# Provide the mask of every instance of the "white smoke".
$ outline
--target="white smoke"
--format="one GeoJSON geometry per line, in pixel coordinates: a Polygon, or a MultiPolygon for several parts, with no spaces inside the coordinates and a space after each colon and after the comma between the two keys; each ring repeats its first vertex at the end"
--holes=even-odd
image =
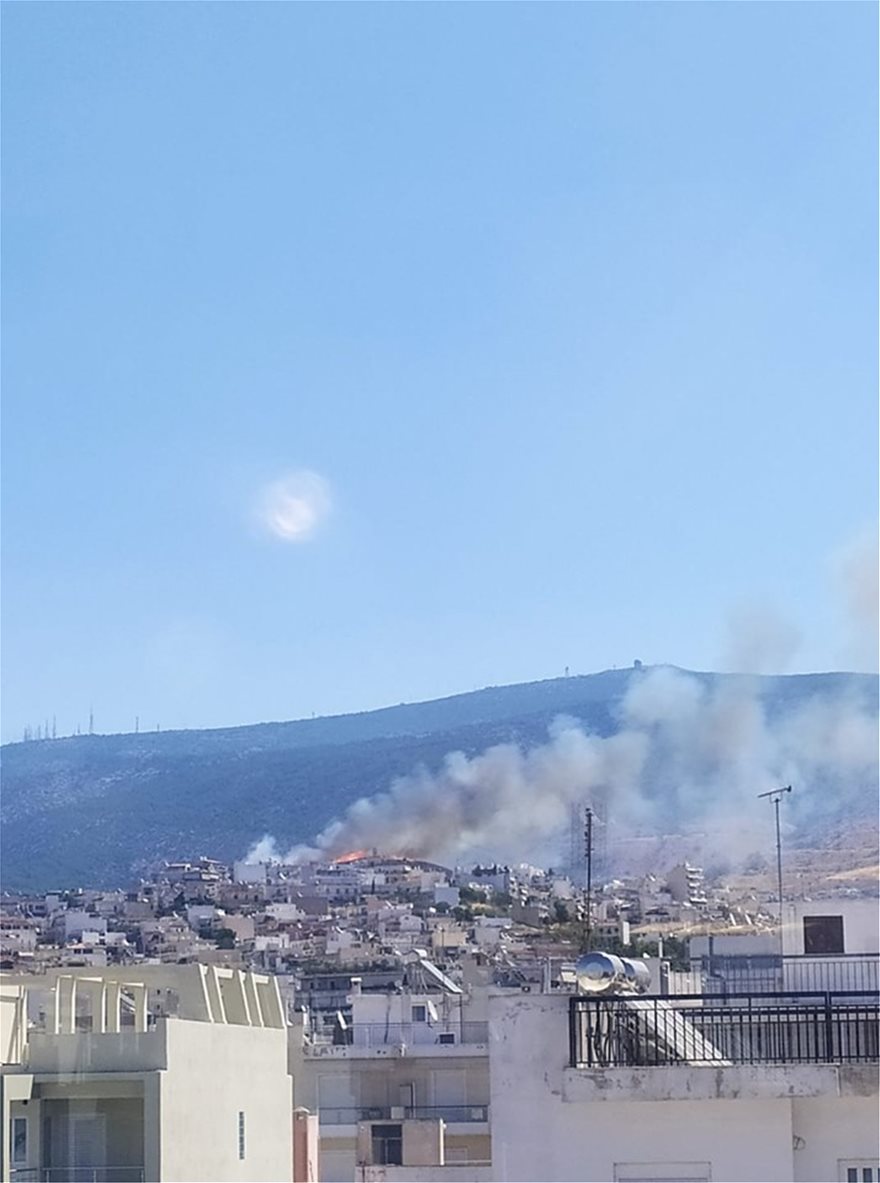
{"type": "MultiPolygon", "coordinates": [[[[787,802],[788,823],[804,823],[854,807],[875,819],[878,766],[877,693],[859,678],[828,675],[823,692],[806,699],[781,693],[764,702],[759,672],[785,665],[800,641],[796,631],[767,606],[732,613],[727,667],[750,672],[707,679],[668,667],[634,671],[618,708],[618,732],[609,738],[587,733],[575,719],[557,718],[546,742],[526,749],[513,742],[494,746],[477,755],[451,752],[436,772],[421,768],[392,782],[386,791],[359,800],[317,836],[314,846],[299,846],[283,853],[267,835],[247,855],[251,862],[273,857],[288,863],[334,857],[356,849],[447,859],[481,849],[505,858],[532,858],[568,824],[572,805],[592,803],[619,835],[703,829],[707,835],[701,857],[740,858],[764,845],[769,825],[756,804],[757,795],[791,783],[795,791],[787,802]]],[[[872,532],[839,553],[836,563],[853,638],[858,638],[861,668],[877,669],[877,537],[872,532]]]]}
{"type": "Polygon", "coordinates": [[[756,806],[756,794],[790,783],[796,787],[801,816],[821,809],[823,792],[858,791],[876,783],[878,728],[873,706],[846,692],[813,697],[769,719],[755,678],[725,677],[711,683],[671,668],[660,667],[634,674],[619,708],[620,730],[610,738],[590,735],[574,720],[560,717],[552,725],[548,742],[526,749],[511,743],[494,746],[475,756],[451,752],[436,773],[423,768],[395,780],[385,792],[359,800],[317,837],[314,847],[297,847],[283,854],[265,837],[247,858],[274,857],[288,863],[338,856],[349,851],[378,849],[381,853],[450,859],[478,849],[490,849],[507,858],[531,856],[567,825],[572,804],[594,802],[621,833],[672,825],[694,828],[711,822],[727,857],[741,857],[758,846],[768,825],[756,806]]]}
{"type": "Polygon", "coordinates": [[[842,596],[847,632],[847,640],[842,656],[845,667],[873,671],[878,671],[880,644],[880,553],[877,529],[865,531],[838,551],[833,560],[834,573],[842,596]]]}
{"type": "Polygon", "coordinates": [[[755,601],[740,604],[730,612],[727,623],[728,629],[727,647],[722,659],[722,668],[737,672],[756,674],[785,672],[791,668],[792,661],[801,644],[801,635],[795,626],[780,612],[768,603],[755,601]]]}

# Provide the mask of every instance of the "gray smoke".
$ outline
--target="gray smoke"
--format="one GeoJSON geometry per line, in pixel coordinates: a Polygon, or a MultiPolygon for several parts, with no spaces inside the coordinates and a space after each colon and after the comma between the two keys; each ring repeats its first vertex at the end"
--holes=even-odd
{"type": "Polygon", "coordinates": [[[282,855],[268,837],[249,852],[250,859],[276,857],[288,863],[337,856],[350,851],[379,849],[382,853],[449,859],[485,849],[505,858],[532,858],[566,827],[572,803],[600,802],[618,834],[710,826],[716,837],[706,836],[702,856],[719,853],[734,859],[766,844],[768,822],[757,806],[756,795],[789,782],[796,787],[790,816],[805,819],[826,809],[825,795],[868,794],[877,779],[878,729],[875,702],[861,698],[855,686],[800,702],[769,718],[756,678],[724,677],[712,683],[668,667],[634,672],[619,708],[619,732],[606,738],[587,733],[577,721],[561,717],[552,724],[547,742],[527,749],[511,743],[494,746],[475,756],[451,752],[436,773],[423,768],[394,781],[386,791],[358,801],[318,836],[313,847],[297,847],[282,855]]]}
{"type": "Polygon", "coordinates": [[[832,562],[843,604],[847,636],[842,655],[843,664],[848,668],[877,671],[880,646],[880,614],[877,609],[880,598],[880,552],[876,528],[864,532],[838,551],[832,562]]]}

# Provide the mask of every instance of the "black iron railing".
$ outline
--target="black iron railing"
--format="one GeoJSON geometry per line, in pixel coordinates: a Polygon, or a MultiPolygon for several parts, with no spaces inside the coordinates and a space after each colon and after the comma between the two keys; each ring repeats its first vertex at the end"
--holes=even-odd
{"type": "Polygon", "coordinates": [[[488,1105],[450,1105],[448,1106],[410,1106],[395,1108],[389,1106],[373,1107],[364,1106],[354,1107],[329,1107],[321,1106],[319,1110],[319,1122],[323,1125],[350,1125],[365,1121],[386,1121],[408,1119],[433,1120],[442,1120],[448,1123],[484,1123],[488,1121],[488,1105]]]}
{"type": "Polygon", "coordinates": [[[570,1001],[570,1064],[574,1067],[650,1066],[680,1063],[703,1065],[816,1063],[865,1063],[878,1061],[878,996],[873,993],[810,993],[727,994],[723,999],[699,994],[671,997],[573,996],[570,1001]]]}

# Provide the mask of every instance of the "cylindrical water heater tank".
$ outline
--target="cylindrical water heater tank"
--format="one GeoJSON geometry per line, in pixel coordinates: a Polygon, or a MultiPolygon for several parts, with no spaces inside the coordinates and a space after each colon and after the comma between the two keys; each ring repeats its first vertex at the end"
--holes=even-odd
{"type": "Polygon", "coordinates": [[[630,991],[637,993],[646,993],[650,990],[651,978],[649,967],[642,961],[630,958],[622,958],[626,979],[626,988],[630,991]]]}
{"type": "Polygon", "coordinates": [[[596,951],[584,954],[578,960],[575,967],[575,972],[578,988],[584,993],[601,993],[619,989],[626,979],[626,972],[623,961],[615,955],[596,951]]]}

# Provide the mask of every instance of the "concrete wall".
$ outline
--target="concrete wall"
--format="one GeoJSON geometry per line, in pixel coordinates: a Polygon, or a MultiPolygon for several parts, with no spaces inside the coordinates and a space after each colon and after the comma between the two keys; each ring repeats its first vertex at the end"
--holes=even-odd
{"type": "Polygon", "coordinates": [[[159,1111],[162,1183],[208,1180],[218,1183],[292,1179],[292,1087],[287,1071],[286,1031],[171,1020],[167,1021],[168,1069],[161,1078],[159,1111]],[[245,1158],[240,1160],[238,1144],[238,1113],[245,1113],[245,1158]]]}
{"type": "Polygon", "coordinates": [[[615,1073],[581,1072],[568,1068],[568,998],[549,995],[494,998],[491,1019],[490,1072],[494,1178],[501,1180],[569,1180],[585,1183],[635,1177],[661,1178],[665,1163],[673,1178],[683,1178],[681,1163],[693,1178],[706,1177],[700,1164],[710,1164],[712,1180],[733,1183],[790,1183],[792,1179],[836,1180],[836,1160],[862,1154],[877,1127],[868,1110],[878,1100],[873,1072],[813,1065],[784,1072],[749,1073],[748,1069],[627,1069],[628,1079],[615,1088],[615,1073]],[[815,1166],[799,1165],[795,1157],[798,1139],[817,1142],[815,1166]],[[809,1122],[813,1113],[821,1115],[813,1130],[809,1122]],[[817,1091],[818,1096],[789,1095],[817,1091]]]}
{"type": "Polygon", "coordinates": [[[793,1146],[794,1172],[792,1178],[798,1183],[823,1183],[841,1178],[837,1165],[841,1159],[877,1159],[880,1142],[880,1124],[876,1090],[872,1096],[850,1096],[845,1107],[834,1098],[804,1098],[793,1101],[793,1146]]]}

